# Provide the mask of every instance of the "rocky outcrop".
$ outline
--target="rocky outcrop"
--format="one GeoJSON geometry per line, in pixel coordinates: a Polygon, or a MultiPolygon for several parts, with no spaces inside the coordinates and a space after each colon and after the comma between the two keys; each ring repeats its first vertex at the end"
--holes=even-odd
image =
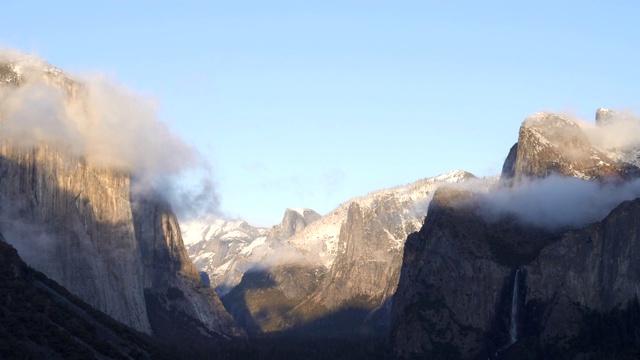
{"type": "MultiPolygon", "coordinates": [[[[362,207],[356,201],[350,204],[347,213],[347,217],[340,230],[336,257],[326,277],[319,287],[301,308],[322,306],[329,313],[348,307],[358,307],[364,316],[376,310],[385,313],[387,309],[383,306],[389,301],[396,289],[401,261],[403,242],[407,235],[417,230],[417,224],[405,218],[404,211],[412,206],[412,202],[403,202],[395,196],[387,195],[378,199],[373,207],[362,207]]],[[[372,324],[374,328],[378,326],[384,328],[386,320],[381,323],[372,324]]],[[[363,318],[354,320],[362,323],[367,319],[363,318]]],[[[383,313],[381,318],[388,319],[383,313]]]]}
{"type": "Polygon", "coordinates": [[[304,229],[310,224],[321,217],[318,213],[310,209],[303,208],[299,209],[293,209],[287,208],[280,224],[274,226],[270,231],[267,238],[267,242],[280,242],[290,238],[304,229]]]}
{"type": "Polygon", "coordinates": [[[405,238],[420,227],[420,220],[427,212],[427,206],[435,189],[442,184],[454,184],[476,179],[474,175],[463,171],[454,171],[434,178],[425,179],[403,187],[381,191],[349,202],[340,230],[334,259],[323,282],[309,299],[304,302],[297,310],[323,308],[329,314],[345,309],[351,309],[360,314],[360,317],[354,316],[352,321],[361,324],[368,323],[362,331],[380,334],[385,332],[389,319],[391,298],[395,292],[399,276],[405,238]]]}
{"type": "Polygon", "coordinates": [[[572,338],[579,334],[581,316],[584,309],[595,310],[601,313],[606,313],[616,308],[622,309],[640,295],[640,220],[640,199],[622,203],[603,220],[583,228],[565,233],[560,240],[544,248],[536,260],[524,268],[527,273],[527,286],[526,303],[535,302],[546,305],[544,321],[539,324],[542,341],[555,341],[559,338],[572,338]]]}
{"type": "MultiPolygon", "coordinates": [[[[504,212],[497,216],[488,216],[486,202],[493,194],[480,195],[458,189],[439,188],[431,203],[428,216],[419,232],[410,235],[406,242],[398,287],[393,299],[390,339],[397,358],[426,357],[440,359],[583,358],[630,358],[640,344],[636,337],[640,330],[638,325],[622,319],[626,317],[637,319],[640,271],[637,265],[640,199],[622,202],[601,220],[590,224],[545,228],[539,223],[504,212]],[[624,331],[601,331],[606,326],[624,327],[624,331]]],[[[551,173],[593,181],[611,186],[637,177],[637,169],[632,162],[614,160],[613,150],[594,146],[578,124],[553,114],[541,113],[528,118],[522,126],[518,143],[512,148],[504,166],[501,192],[520,191],[524,179],[548,177],[551,173]]],[[[623,149],[630,154],[635,149],[623,149]]]]}
{"type": "Polygon", "coordinates": [[[187,319],[192,318],[203,324],[204,331],[212,332],[224,338],[231,336],[242,337],[244,333],[225,310],[220,300],[213,290],[203,284],[199,273],[189,258],[181,236],[179,225],[170,205],[156,195],[148,195],[134,198],[132,204],[133,221],[139,245],[143,267],[145,298],[147,304],[153,304],[154,313],[150,318],[153,331],[158,337],[162,332],[170,336],[171,330],[166,327],[178,325],[161,322],[154,322],[154,317],[168,317],[168,313],[175,318],[178,311],[187,319]]]}
{"type": "MultiPolygon", "coordinates": [[[[503,166],[502,179],[507,180],[512,179],[517,182],[521,181],[527,178],[543,178],[552,174],[582,178],[582,179],[603,181],[613,179],[628,179],[639,176],[640,171],[635,165],[621,161],[613,157],[605,149],[601,149],[591,142],[581,125],[567,118],[551,113],[542,112],[532,115],[525,120],[520,128],[517,144],[511,149],[503,166]]],[[[598,116],[602,119],[612,117],[600,111],[598,116]]]]}
{"type": "Polygon", "coordinates": [[[610,124],[615,121],[615,119],[616,113],[613,111],[609,109],[603,108],[599,108],[596,112],[595,120],[597,125],[606,125],[610,124]]]}

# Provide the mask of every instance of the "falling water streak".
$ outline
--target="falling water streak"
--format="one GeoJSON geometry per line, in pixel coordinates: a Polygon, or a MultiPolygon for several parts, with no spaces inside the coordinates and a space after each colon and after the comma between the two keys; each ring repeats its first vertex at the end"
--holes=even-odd
{"type": "Polygon", "coordinates": [[[511,313],[510,326],[510,344],[516,343],[517,339],[517,323],[518,301],[519,274],[520,270],[519,268],[516,272],[515,276],[513,292],[512,301],[511,313]]]}

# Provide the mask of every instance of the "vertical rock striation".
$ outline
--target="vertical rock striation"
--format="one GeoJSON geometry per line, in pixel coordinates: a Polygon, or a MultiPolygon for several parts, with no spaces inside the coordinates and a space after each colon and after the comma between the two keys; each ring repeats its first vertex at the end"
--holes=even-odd
{"type": "Polygon", "coordinates": [[[140,259],[140,249],[133,227],[129,190],[130,181],[127,174],[92,168],[81,160],[66,156],[48,146],[26,149],[13,148],[5,140],[0,155],[0,223],[8,241],[15,246],[26,262],[61,284],[93,306],[120,321],[141,331],[150,332],[144,300],[143,268],[140,259]]]}
{"type": "Polygon", "coordinates": [[[83,88],[59,70],[37,59],[22,55],[18,61],[6,58],[7,54],[0,52],[0,227],[8,242],[15,246],[26,263],[53,279],[95,308],[140,331],[157,335],[164,332],[171,322],[162,322],[157,319],[179,319],[199,325],[208,337],[228,337],[243,334],[223,308],[221,302],[212,290],[201,285],[200,276],[187,256],[176,218],[168,204],[155,195],[137,193],[133,196],[129,171],[122,167],[107,166],[98,161],[89,162],[70,139],[69,134],[55,134],[55,122],[78,120],[64,111],[87,111],[86,124],[76,124],[63,131],[71,132],[79,126],[94,127],[83,88]],[[42,103],[25,101],[25,96],[42,95],[42,103]],[[30,129],[20,122],[39,124],[40,128],[30,129]],[[10,131],[4,117],[7,112],[11,112],[10,131]],[[27,130],[29,142],[19,135],[27,130]],[[39,110],[30,113],[29,105],[39,110]]]}
{"type": "MultiPolygon", "coordinates": [[[[212,289],[202,284],[201,277],[196,268],[189,258],[184,246],[177,219],[170,206],[156,194],[149,194],[134,197],[132,204],[133,223],[139,244],[143,269],[143,279],[146,301],[155,304],[155,313],[161,316],[165,313],[176,312],[201,322],[206,330],[211,331],[224,337],[245,335],[243,331],[237,327],[230,315],[226,312],[219,298],[212,289]]],[[[174,324],[160,323],[154,327],[154,322],[151,318],[154,332],[167,332],[166,327],[174,324]]]]}

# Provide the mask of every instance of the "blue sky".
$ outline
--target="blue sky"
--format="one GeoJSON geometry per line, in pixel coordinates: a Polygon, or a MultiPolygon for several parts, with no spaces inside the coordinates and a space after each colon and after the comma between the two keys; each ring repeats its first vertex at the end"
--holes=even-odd
{"type": "Polygon", "coordinates": [[[382,188],[403,184],[459,168],[481,175],[497,174],[525,116],[543,110],[570,112],[590,121],[599,106],[637,111],[640,94],[639,3],[632,1],[145,1],[7,1],[0,12],[0,46],[36,54],[66,71],[104,73],[159,103],[159,117],[211,162],[223,213],[261,225],[278,223],[286,207],[309,207],[323,214],[350,198],[382,188]]]}

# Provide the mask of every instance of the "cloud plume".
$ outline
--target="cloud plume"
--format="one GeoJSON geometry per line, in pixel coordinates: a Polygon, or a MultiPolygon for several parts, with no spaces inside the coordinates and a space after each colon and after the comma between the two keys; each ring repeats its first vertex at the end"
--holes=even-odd
{"type": "Polygon", "coordinates": [[[51,146],[69,155],[82,157],[92,166],[130,172],[136,183],[133,190],[143,190],[153,187],[162,191],[181,216],[193,216],[205,209],[212,210],[217,206],[217,198],[207,163],[196,150],[171,131],[167,124],[159,120],[157,105],[153,99],[142,97],[126,87],[103,75],[95,75],[71,78],[35,57],[8,50],[0,50],[0,63],[4,85],[0,85],[0,134],[2,141],[13,146],[25,148],[41,145],[51,146]],[[185,173],[198,174],[201,178],[202,187],[177,185],[176,179],[180,179],[185,173]],[[11,77],[19,80],[11,83],[11,77]],[[191,193],[196,188],[200,193],[191,193]]]}
{"type": "Polygon", "coordinates": [[[494,221],[504,216],[515,216],[521,223],[550,229],[577,228],[602,219],[612,210],[622,202],[640,197],[640,180],[623,183],[615,182],[603,183],[575,178],[553,175],[544,179],[526,180],[513,187],[502,187],[481,195],[475,201],[479,204],[478,211],[487,221],[494,221]]]}

